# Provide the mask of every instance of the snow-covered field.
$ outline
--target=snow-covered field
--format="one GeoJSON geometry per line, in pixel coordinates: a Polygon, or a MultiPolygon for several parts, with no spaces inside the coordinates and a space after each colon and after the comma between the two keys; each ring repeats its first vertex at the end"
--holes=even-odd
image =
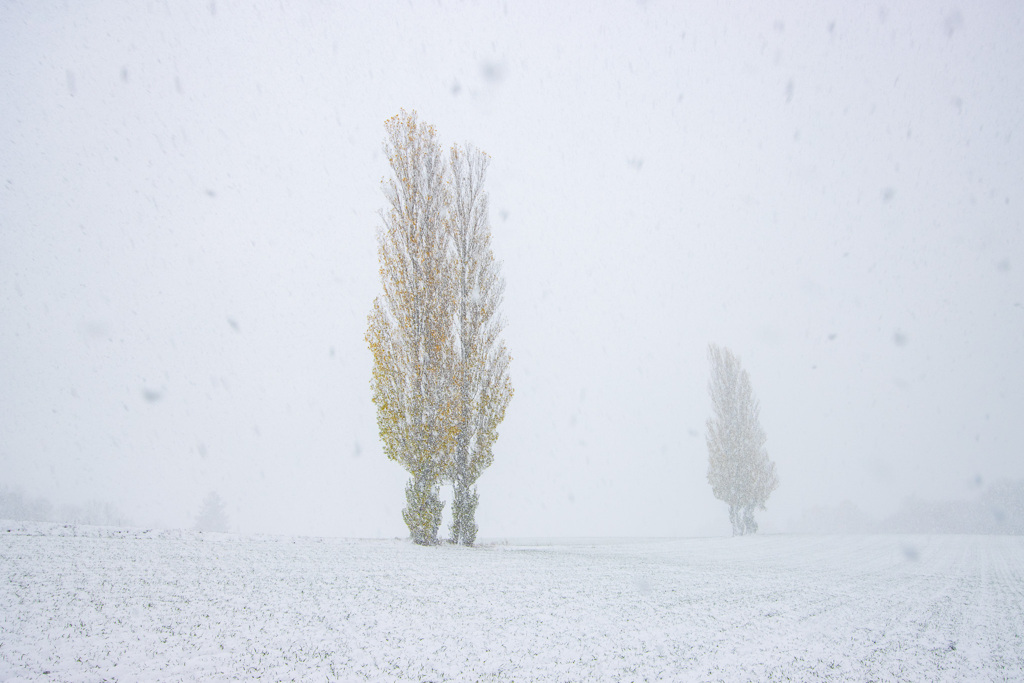
{"type": "Polygon", "coordinates": [[[783,536],[655,541],[419,548],[406,541],[255,537],[0,522],[0,680],[75,681],[213,680],[262,678],[270,680],[859,680],[1024,680],[1024,536],[783,536]]]}

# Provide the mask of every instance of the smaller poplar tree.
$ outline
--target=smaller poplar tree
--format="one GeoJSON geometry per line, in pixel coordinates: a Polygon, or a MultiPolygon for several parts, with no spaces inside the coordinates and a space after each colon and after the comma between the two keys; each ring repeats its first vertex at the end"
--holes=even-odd
{"type": "Polygon", "coordinates": [[[451,191],[448,224],[454,256],[455,323],[454,336],[456,343],[454,366],[456,438],[454,456],[451,462],[450,478],[453,484],[452,542],[470,545],[474,544],[478,528],[474,520],[478,497],[475,483],[481,474],[493,461],[493,445],[499,436],[497,431],[513,394],[509,373],[510,356],[501,335],[504,325],[500,312],[505,286],[500,266],[491,249],[491,234],[488,216],[488,199],[484,184],[489,158],[485,153],[471,146],[463,149],[455,145],[450,151],[451,191]]]}
{"type": "Polygon", "coordinates": [[[757,532],[758,527],[753,515],[756,509],[764,510],[767,499],[778,486],[775,464],[769,460],[765,446],[766,436],[759,420],[759,404],[753,393],[748,374],[741,366],[740,359],[728,349],[711,344],[708,351],[711,373],[708,386],[714,414],[708,419],[706,440],[709,454],[708,480],[716,497],[728,504],[730,520],[734,536],[757,532]]]}

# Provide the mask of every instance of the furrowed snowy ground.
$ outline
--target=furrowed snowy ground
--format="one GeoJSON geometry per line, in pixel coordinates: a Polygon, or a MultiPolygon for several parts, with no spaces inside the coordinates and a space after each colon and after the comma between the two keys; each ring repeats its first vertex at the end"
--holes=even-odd
{"type": "Polygon", "coordinates": [[[272,680],[901,680],[1024,680],[1024,538],[1005,536],[779,536],[611,543],[419,548],[406,541],[256,537],[0,522],[0,680],[75,681],[215,680],[262,678],[272,680]]]}

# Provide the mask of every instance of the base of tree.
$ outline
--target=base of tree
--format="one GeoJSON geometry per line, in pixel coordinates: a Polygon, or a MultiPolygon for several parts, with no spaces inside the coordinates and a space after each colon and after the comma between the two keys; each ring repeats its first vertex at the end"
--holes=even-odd
{"type": "Polygon", "coordinates": [[[733,535],[744,535],[757,533],[758,526],[754,518],[754,506],[741,506],[730,505],[730,521],[732,525],[733,535]]]}
{"type": "Polygon", "coordinates": [[[478,503],[478,494],[475,487],[471,489],[467,486],[456,483],[452,508],[453,516],[451,527],[452,543],[468,546],[473,546],[479,528],[475,522],[475,513],[478,503]]]}
{"type": "Polygon", "coordinates": [[[435,479],[426,477],[415,477],[406,484],[407,507],[402,512],[404,521],[409,529],[412,540],[419,545],[434,545],[438,544],[437,531],[441,524],[443,504],[439,496],[439,486],[435,479]]]}

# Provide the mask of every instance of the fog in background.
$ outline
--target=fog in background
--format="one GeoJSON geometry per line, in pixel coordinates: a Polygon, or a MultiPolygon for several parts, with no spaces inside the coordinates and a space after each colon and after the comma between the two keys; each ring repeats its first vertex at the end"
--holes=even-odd
{"type": "Polygon", "coordinates": [[[727,510],[706,484],[707,344],[714,341],[737,352],[750,375],[781,484],[759,517],[762,531],[787,531],[809,510],[846,502],[875,519],[895,514],[905,499],[969,500],[997,481],[1024,475],[1024,4],[675,3],[373,3],[2,2],[0,7],[0,485],[68,506],[103,500],[139,525],[190,526],[212,490],[237,531],[352,536],[403,536],[404,470],[382,456],[369,389],[371,357],[363,337],[372,300],[380,290],[375,237],[386,166],[383,122],[404,106],[436,126],[444,144],[472,142],[493,156],[488,182],[495,253],[504,263],[506,332],[516,393],[500,431],[495,463],[479,480],[481,537],[728,534],[727,510]]]}

